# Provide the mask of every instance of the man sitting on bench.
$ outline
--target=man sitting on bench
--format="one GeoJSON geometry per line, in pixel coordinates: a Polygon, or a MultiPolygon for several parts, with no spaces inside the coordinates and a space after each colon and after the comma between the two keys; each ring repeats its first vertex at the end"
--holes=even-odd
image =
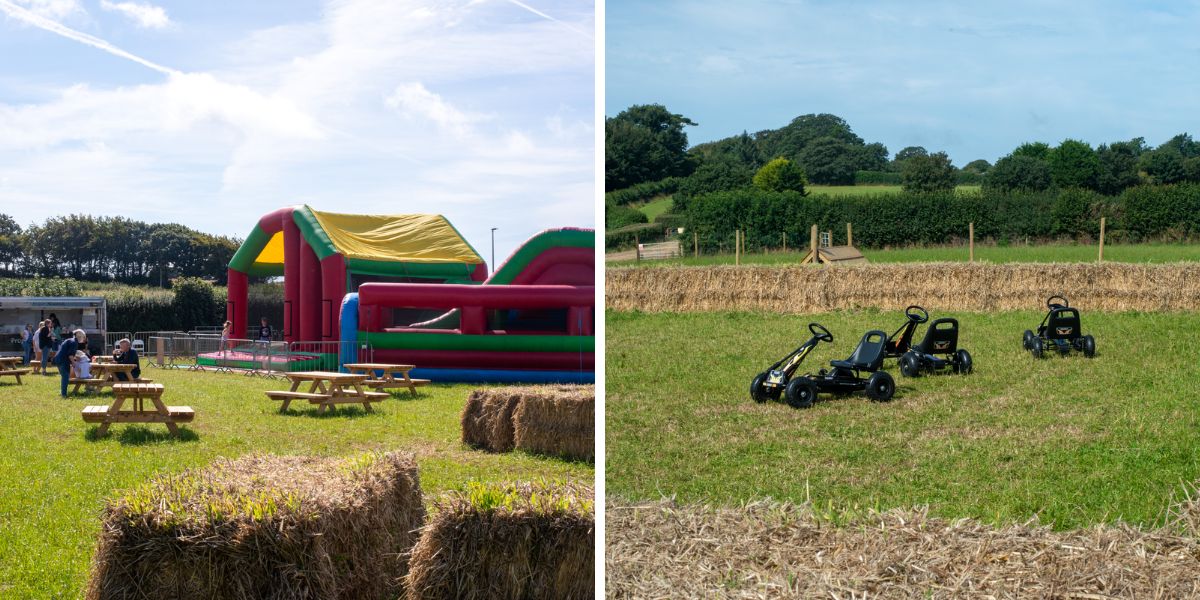
{"type": "Polygon", "coordinates": [[[133,379],[140,379],[140,366],[139,357],[136,351],[131,346],[131,341],[127,338],[123,338],[118,342],[116,350],[113,357],[115,362],[119,364],[129,364],[138,365],[128,375],[123,372],[119,372],[115,373],[116,378],[121,381],[130,381],[129,375],[132,375],[133,379]]]}

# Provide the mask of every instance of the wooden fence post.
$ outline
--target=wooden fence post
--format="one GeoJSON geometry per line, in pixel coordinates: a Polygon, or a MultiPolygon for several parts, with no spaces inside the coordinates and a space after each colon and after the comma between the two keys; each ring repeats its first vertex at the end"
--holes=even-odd
{"type": "Polygon", "coordinates": [[[1101,263],[1103,262],[1103,255],[1105,234],[1106,218],[1102,216],[1100,223],[1099,251],[1098,258],[1098,262],[1101,263]]]}
{"type": "Polygon", "coordinates": [[[693,233],[694,245],[694,256],[697,257],[699,256],[698,247],[698,233],[694,231],[693,233]]]}
{"type": "Polygon", "coordinates": [[[782,232],[782,241],[783,251],[785,254],[787,250],[786,239],[786,231],[782,232]]]}
{"type": "Polygon", "coordinates": [[[974,229],[973,222],[969,222],[969,262],[973,263],[974,257],[974,229]]]}
{"type": "Polygon", "coordinates": [[[852,224],[848,222],[847,225],[847,246],[853,246],[852,229],[852,224]]]}
{"type": "Polygon", "coordinates": [[[640,247],[639,236],[635,235],[635,261],[641,261],[640,251],[640,247]]]}

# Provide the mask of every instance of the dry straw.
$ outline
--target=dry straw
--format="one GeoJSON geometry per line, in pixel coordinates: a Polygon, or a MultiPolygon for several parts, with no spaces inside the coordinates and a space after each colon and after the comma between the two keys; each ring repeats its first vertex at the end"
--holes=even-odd
{"type": "Polygon", "coordinates": [[[523,397],[513,415],[515,447],[526,452],[560,456],[574,460],[593,461],[595,454],[594,408],[595,404],[594,386],[582,386],[535,387],[531,393],[523,397]]]}
{"type": "Polygon", "coordinates": [[[755,311],[794,314],[869,307],[896,311],[914,303],[932,310],[988,311],[1044,308],[1047,296],[1064,293],[1074,306],[1098,311],[1175,311],[1200,309],[1200,264],[1141,265],[1116,263],[1094,264],[1006,264],[914,263],[846,266],[824,268],[803,266],[611,268],[606,271],[606,301],[609,309],[654,312],[755,311]]]}
{"type": "Polygon", "coordinates": [[[468,398],[462,414],[462,441],[470,446],[494,452],[508,452],[515,448],[534,453],[562,456],[578,460],[594,460],[594,385],[541,385],[482,389],[473,391],[468,398]]]}
{"type": "Polygon", "coordinates": [[[410,454],[390,453],[343,459],[254,455],[234,460],[220,459],[210,467],[160,477],[108,503],[103,512],[101,535],[87,591],[88,599],[209,598],[236,599],[393,599],[403,592],[401,579],[407,574],[407,559],[425,515],[416,464],[410,454]]]}
{"type": "MultiPolygon", "coordinates": [[[[949,521],[931,517],[925,512],[896,510],[864,517],[836,527],[802,507],[761,502],[738,508],[677,507],[667,503],[607,507],[606,514],[606,577],[608,596],[616,598],[711,597],[746,598],[1200,598],[1200,544],[1193,534],[1174,528],[1145,532],[1125,525],[1099,526],[1077,531],[1055,531],[1032,522],[996,528],[971,520],[949,521]]],[[[1183,505],[1182,511],[1195,510],[1195,502],[1183,505]]],[[[1178,524],[1196,523],[1195,514],[1178,524]]]]}
{"type": "Polygon", "coordinates": [[[514,433],[512,415],[521,399],[524,388],[516,387],[473,390],[466,403],[461,417],[462,431],[462,441],[467,445],[493,452],[510,452],[514,446],[514,433]]]}
{"type": "Polygon", "coordinates": [[[581,599],[594,597],[594,555],[595,531],[593,489],[587,486],[566,484],[559,486],[523,483],[498,486],[471,484],[466,491],[446,494],[435,502],[433,516],[413,551],[407,589],[408,600],[456,598],[460,600],[489,599],[581,599]]]}

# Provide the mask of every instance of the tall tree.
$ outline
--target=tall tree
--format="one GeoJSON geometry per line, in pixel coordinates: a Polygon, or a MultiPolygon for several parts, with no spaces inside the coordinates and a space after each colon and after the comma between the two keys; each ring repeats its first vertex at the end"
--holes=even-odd
{"type": "Polygon", "coordinates": [[[1086,143],[1078,140],[1066,139],[1047,154],[1047,162],[1050,168],[1052,183],[1061,188],[1075,187],[1089,189],[1096,189],[1100,166],[1099,160],[1094,150],[1086,143]]]}
{"type": "Polygon", "coordinates": [[[1099,164],[1096,189],[1100,192],[1107,195],[1117,195],[1127,188],[1137,185],[1140,180],[1138,172],[1138,159],[1147,149],[1143,138],[1139,137],[1128,141],[1100,145],[1096,152],[1099,164]]]}
{"type": "Polygon", "coordinates": [[[857,167],[857,157],[855,147],[842,140],[832,137],[817,138],[807,145],[798,157],[798,161],[808,176],[812,183],[829,185],[852,185],[857,167]]]}
{"type": "Polygon", "coordinates": [[[693,169],[686,152],[688,144],[684,127],[697,124],[681,114],[672,113],[660,104],[631,106],[614,117],[606,119],[605,126],[606,143],[605,148],[605,184],[608,191],[619,189],[647,181],[655,181],[666,177],[687,175],[693,169]]]}
{"type": "Polygon", "coordinates": [[[1017,147],[1010,155],[1014,157],[1023,156],[1045,161],[1050,151],[1050,146],[1042,142],[1026,142],[1017,147]]]}
{"type": "Polygon", "coordinates": [[[754,186],[762,190],[778,192],[785,191],[795,191],[805,195],[805,187],[807,183],[806,175],[803,169],[790,160],[780,157],[771,161],[761,168],[753,177],[754,186]]]}
{"type": "Polygon", "coordinates": [[[956,175],[955,170],[948,156],[944,151],[922,156],[914,156],[904,161],[901,173],[902,188],[905,192],[921,194],[950,191],[954,189],[956,181],[956,175]]]}
{"type": "Polygon", "coordinates": [[[1051,177],[1050,170],[1046,162],[1027,155],[1011,155],[1000,159],[989,171],[985,177],[983,185],[984,189],[1002,192],[1013,191],[1041,191],[1049,188],[1051,184],[1051,177]]]}
{"type": "Polygon", "coordinates": [[[4,266],[6,270],[14,273],[17,269],[17,265],[23,254],[22,245],[22,229],[13,218],[5,214],[0,214],[0,266],[4,266]]]}

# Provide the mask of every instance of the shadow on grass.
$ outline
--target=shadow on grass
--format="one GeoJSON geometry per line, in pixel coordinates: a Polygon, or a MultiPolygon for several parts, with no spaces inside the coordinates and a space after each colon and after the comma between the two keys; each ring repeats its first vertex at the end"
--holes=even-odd
{"type": "Polygon", "coordinates": [[[318,408],[312,408],[303,410],[299,410],[291,408],[284,412],[274,411],[275,414],[287,417],[303,417],[320,419],[341,418],[359,418],[376,416],[382,414],[378,408],[374,408],[374,412],[369,413],[359,406],[350,406],[333,409],[329,409],[320,413],[318,408]]]}
{"type": "Polygon", "coordinates": [[[141,425],[125,425],[115,424],[110,426],[109,432],[103,436],[99,435],[99,425],[92,426],[85,432],[84,436],[87,441],[96,441],[108,439],[116,439],[121,445],[145,445],[166,442],[192,442],[200,440],[198,434],[194,431],[185,426],[179,426],[179,437],[172,436],[165,426],[149,427],[141,425]]]}

